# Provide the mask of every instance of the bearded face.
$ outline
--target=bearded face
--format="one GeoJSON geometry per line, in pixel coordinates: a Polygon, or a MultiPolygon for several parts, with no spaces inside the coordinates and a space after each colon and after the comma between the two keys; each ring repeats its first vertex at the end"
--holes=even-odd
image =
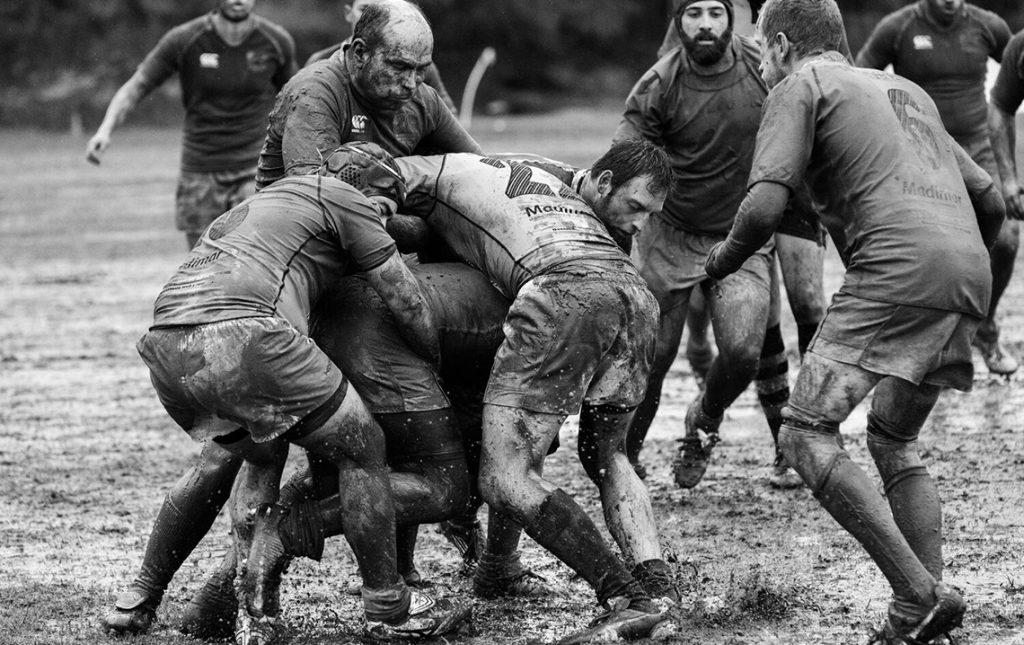
{"type": "Polygon", "coordinates": [[[685,33],[681,33],[681,40],[689,58],[699,65],[706,66],[716,63],[723,57],[731,42],[733,32],[731,27],[727,27],[721,34],[715,35],[711,29],[701,29],[692,37],[685,33]]]}

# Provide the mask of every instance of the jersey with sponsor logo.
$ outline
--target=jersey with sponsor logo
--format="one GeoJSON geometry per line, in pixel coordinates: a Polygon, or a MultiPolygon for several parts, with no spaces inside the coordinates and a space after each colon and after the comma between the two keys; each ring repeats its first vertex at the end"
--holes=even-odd
{"type": "Polygon", "coordinates": [[[225,42],[216,31],[211,13],[182,24],[169,31],[143,61],[136,72],[141,77],[145,93],[152,91],[177,71],[179,75],[185,114],[181,168],[190,172],[211,172],[225,170],[242,170],[253,166],[262,144],[267,117],[277,93],[297,70],[293,39],[283,28],[258,16],[254,17],[255,25],[248,37],[235,47],[225,42]]]}
{"type": "Polygon", "coordinates": [[[287,320],[297,329],[306,334],[311,306],[330,284],[342,276],[379,267],[397,251],[375,207],[357,190],[337,179],[316,175],[284,179],[215,219],[162,290],[155,303],[154,327],[202,324],[243,317],[278,316],[287,320]]]}
{"type": "Polygon", "coordinates": [[[625,112],[613,137],[616,141],[639,136],[662,146],[670,156],[674,174],[674,185],[659,216],[681,230],[702,234],[727,234],[744,195],[762,104],[767,91],[758,71],[759,53],[751,41],[735,35],[730,46],[735,62],[731,68],[719,74],[704,76],[694,70],[683,48],[678,48],[652,66],[634,87],[627,98],[625,112]]]}
{"type": "Polygon", "coordinates": [[[524,284],[537,276],[556,273],[610,271],[636,273],[628,257],[619,248],[603,224],[579,195],[557,178],[544,170],[522,163],[467,154],[450,154],[439,156],[399,158],[395,160],[408,184],[408,195],[402,211],[422,217],[462,260],[484,272],[506,297],[513,298],[524,284]]]}
{"type": "Polygon", "coordinates": [[[369,141],[377,144],[394,156],[451,152],[481,152],[479,146],[458,122],[433,89],[420,83],[413,98],[392,114],[383,114],[368,107],[359,95],[346,68],[344,56],[340,54],[301,70],[281,91],[270,115],[263,148],[259,155],[257,174],[257,188],[262,189],[282,177],[306,174],[316,169],[329,154],[342,144],[352,141],[369,141]]]}
{"type": "MultiPolygon", "coordinates": [[[[967,313],[981,317],[987,313],[991,280],[988,257],[954,149],[955,143],[944,129],[934,103],[922,89],[901,76],[850,66],[841,55],[833,51],[815,58],[773,88],[766,101],[749,185],[764,181],[778,182],[794,190],[805,180],[848,267],[841,291],[866,299],[967,313]]],[[[973,186],[990,185],[992,180],[978,168],[968,177],[973,186]]]]}
{"type": "Polygon", "coordinates": [[[856,60],[858,66],[882,69],[891,63],[895,73],[909,79],[924,89],[935,102],[947,131],[961,142],[988,135],[985,84],[988,58],[1000,61],[1011,33],[1005,21],[995,14],[966,3],[949,26],[942,25],[931,16],[927,7],[928,0],[921,0],[885,17],[878,25],[858,54],[856,60]]]}

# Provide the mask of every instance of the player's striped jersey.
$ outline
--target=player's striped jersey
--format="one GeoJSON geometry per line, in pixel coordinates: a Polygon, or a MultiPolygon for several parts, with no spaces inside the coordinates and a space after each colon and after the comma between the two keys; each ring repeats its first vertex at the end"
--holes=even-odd
{"type": "Polygon", "coordinates": [[[469,154],[451,154],[440,156],[398,158],[396,162],[407,182],[409,192],[403,211],[424,218],[430,226],[462,260],[482,270],[505,296],[513,298],[525,283],[537,276],[555,273],[588,273],[608,270],[635,273],[635,269],[626,254],[622,252],[603,224],[579,195],[550,173],[527,164],[469,154]]]}
{"type": "Polygon", "coordinates": [[[162,291],[155,302],[154,327],[201,324],[245,317],[276,316],[286,319],[301,332],[306,333],[312,305],[328,287],[339,278],[358,271],[376,268],[397,252],[375,207],[356,189],[334,177],[308,176],[283,179],[214,220],[162,291]]]}

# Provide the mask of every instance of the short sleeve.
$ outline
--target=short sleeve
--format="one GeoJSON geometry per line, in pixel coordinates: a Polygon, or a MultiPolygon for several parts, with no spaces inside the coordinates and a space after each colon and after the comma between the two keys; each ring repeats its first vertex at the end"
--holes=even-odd
{"type": "Polygon", "coordinates": [[[896,55],[896,43],[899,33],[898,14],[890,14],[878,24],[856,56],[856,65],[861,67],[883,70],[888,65],[894,63],[896,55]]]}
{"type": "Polygon", "coordinates": [[[329,177],[324,177],[324,202],[327,207],[325,213],[329,219],[328,226],[337,232],[339,245],[348,253],[352,261],[364,272],[379,267],[398,251],[394,241],[386,231],[383,221],[372,203],[360,193],[343,182],[329,177]]]}
{"type": "Polygon", "coordinates": [[[323,159],[341,144],[340,124],[349,122],[350,114],[338,114],[337,101],[328,100],[329,90],[324,83],[307,83],[286,87],[292,94],[287,100],[285,121],[281,137],[281,149],[284,176],[304,175],[319,167],[323,159]]]}
{"type": "Polygon", "coordinates": [[[765,102],[756,141],[753,163],[747,187],[763,181],[768,181],[785,185],[795,192],[801,185],[814,146],[817,101],[813,83],[812,70],[805,73],[791,76],[771,90],[765,102]]]}
{"type": "Polygon", "coordinates": [[[182,51],[188,41],[191,23],[186,23],[167,32],[147,55],[137,69],[136,74],[142,79],[147,93],[159,86],[179,70],[179,59],[182,51]]]}
{"type": "Polygon", "coordinates": [[[1012,36],[1010,29],[1006,22],[999,16],[991,12],[987,12],[989,19],[989,28],[993,41],[993,47],[989,56],[998,62],[1001,62],[1004,51],[1008,43],[1012,36]]]}
{"type": "Polygon", "coordinates": [[[1024,100],[1024,55],[1024,31],[1011,38],[1003,53],[1001,66],[996,80],[991,91],[991,100],[994,105],[1005,112],[1014,115],[1024,100]]]}
{"type": "Polygon", "coordinates": [[[659,144],[663,142],[663,84],[660,72],[653,68],[646,72],[632,89],[627,97],[624,112],[613,136],[614,142],[635,138],[641,138],[659,144]]]}

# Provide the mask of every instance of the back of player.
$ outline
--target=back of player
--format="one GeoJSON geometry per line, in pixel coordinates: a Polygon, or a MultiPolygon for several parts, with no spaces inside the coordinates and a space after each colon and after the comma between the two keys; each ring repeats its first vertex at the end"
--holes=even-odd
{"type": "Polygon", "coordinates": [[[467,154],[451,154],[442,156],[396,158],[408,187],[404,211],[421,216],[463,260],[484,271],[507,298],[514,298],[524,284],[535,277],[546,274],[610,269],[635,274],[632,264],[588,205],[558,178],[541,169],[521,163],[467,154]]]}
{"type": "Polygon", "coordinates": [[[822,208],[824,219],[847,264],[847,276],[839,292],[870,300],[955,311],[983,317],[987,309],[991,278],[984,246],[954,150],[955,144],[945,131],[933,102],[921,88],[898,76],[872,70],[852,68],[838,55],[828,54],[781,83],[769,100],[759,137],[759,150],[779,150],[756,157],[750,182],[772,181],[794,187],[791,174],[807,168],[806,179],[822,208]],[[816,123],[791,118],[798,104],[816,104],[816,123]],[[804,146],[807,135],[814,136],[814,146],[795,162],[780,162],[790,156],[794,147],[804,146]],[[957,275],[958,281],[941,280],[942,275],[957,275]],[[833,66],[827,73],[817,73],[824,65],[833,66]]]}

